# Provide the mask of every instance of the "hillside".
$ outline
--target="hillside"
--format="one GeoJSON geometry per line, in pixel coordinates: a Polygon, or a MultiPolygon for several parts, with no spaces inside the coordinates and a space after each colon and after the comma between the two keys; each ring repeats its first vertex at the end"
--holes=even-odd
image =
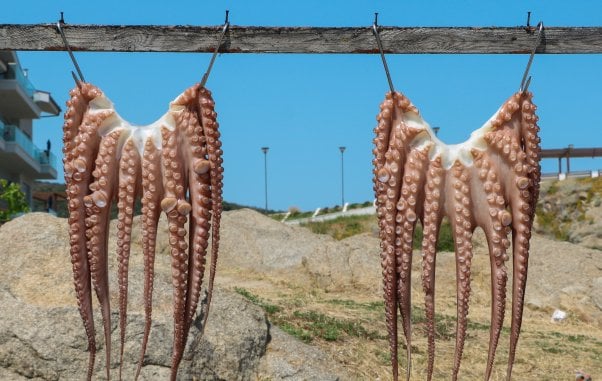
{"type": "Polygon", "coordinates": [[[545,181],[541,183],[541,193],[537,209],[537,217],[535,227],[537,232],[559,240],[567,241],[595,249],[602,250],[602,178],[572,178],[562,181],[545,181]]]}

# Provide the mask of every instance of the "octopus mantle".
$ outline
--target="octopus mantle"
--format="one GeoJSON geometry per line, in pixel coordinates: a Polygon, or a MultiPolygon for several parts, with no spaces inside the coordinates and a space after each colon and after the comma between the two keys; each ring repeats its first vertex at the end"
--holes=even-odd
{"type": "Polygon", "coordinates": [[[80,82],[71,93],[64,125],[64,169],[68,197],[71,255],[77,300],[88,341],[90,355],[87,379],[92,376],[96,351],[95,330],[93,319],[91,288],[96,292],[102,313],[106,347],[106,374],[109,379],[111,321],[108,274],[108,232],[111,203],[116,201],[118,210],[117,241],[121,359],[123,359],[126,324],[129,253],[135,200],[140,196],[142,203],[142,243],[145,269],[144,298],[146,321],[136,378],[139,374],[148,340],[151,324],[154,259],[158,219],[162,210],[167,214],[174,294],[174,336],[171,379],[175,380],[189,330],[199,301],[211,225],[213,219],[211,259],[207,300],[203,316],[206,321],[212,293],[218,249],[222,196],[222,154],[214,103],[208,90],[197,85],[190,87],[172,102],[167,113],[150,126],[135,127],[123,120],[116,112],[112,104],[96,86],[80,82]]]}
{"type": "Polygon", "coordinates": [[[489,348],[484,380],[489,380],[504,318],[506,294],[508,249],[512,243],[513,259],[512,314],[507,376],[510,380],[521,325],[529,254],[529,243],[540,179],[538,126],[531,93],[519,92],[510,97],[494,115],[464,143],[450,146],[443,144],[420,115],[416,107],[403,95],[397,92],[387,94],[377,118],[378,124],[375,130],[374,186],[380,230],[386,321],[388,331],[394,380],[398,379],[397,308],[401,316],[407,351],[407,380],[410,376],[411,352],[411,317],[410,283],[413,239],[416,222],[420,220],[423,227],[422,256],[422,283],[425,294],[428,344],[427,375],[432,378],[435,349],[434,305],[436,244],[443,217],[449,218],[455,243],[457,288],[457,315],[456,344],[452,379],[457,380],[466,334],[470,289],[473,231],[480,226],[485,233],[491,260],[492,309],[489,348]]]}

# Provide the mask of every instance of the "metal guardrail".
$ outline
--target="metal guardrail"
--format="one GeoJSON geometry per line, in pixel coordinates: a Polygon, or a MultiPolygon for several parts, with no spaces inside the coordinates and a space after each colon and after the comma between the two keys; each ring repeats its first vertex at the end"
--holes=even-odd
{"type": "Polygon", "coordinates": [[[58,158],[51,152],[38,148],[24,132],[16,126],[2,123],[0,120],[0,139],[1,139],[7,142],[13,142],[20,146],[29,156],[42,165],[48,165],[57,170],[58,158]]]}
{"type": "Polygon", "coordinates": [[[340,211],[328,214],[318,215],[311,217],[292,220],[286,220],[282,222],[292,225],[296,225],[304,223],[325,221],[335,219],[340,217],[344,217],[358,215],[367,215],[376,214],[376,208],[373,206],[369,206],[369,207],[350,209],[344,212],[340,211]]]}
{"type": "Polygon", "coordinates": [[[4,73],[4,79],[9,79],[16,80],[21,86],[32,100],[35,92],[35,88],[33,85],[25,75],[20,67],[17,63],[11,62],[13,63],[8,63],[8,69],[6,73],[4,73]]]}
{"type": "Polygon", "coordinates": [[[560,173],[556,172],[542,173],[541,178],[543,180],[564,180],[568,178],[593,178],[600,177],[602,173],[602,168],[597,170],[581,171],[572,171],[568,173],[562,172],[560,173]]]}

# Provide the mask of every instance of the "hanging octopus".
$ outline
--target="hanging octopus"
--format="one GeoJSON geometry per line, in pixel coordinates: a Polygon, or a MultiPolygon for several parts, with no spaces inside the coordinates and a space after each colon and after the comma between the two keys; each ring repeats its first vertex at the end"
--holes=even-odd
{"type": "Polygon", "coordinates": [[[422,283],[425,294],[428,351],[427,379],[432,380],[435,349],[435,266],[438,235],[444,215],[449,219],[455,244],[457,288],[457,315],[456,340],[452,379],[457,380],[466,336],[470,289],[473,233],[478,226],[485,231],[490,256],[492,305],[489,347],[484,380],[489,380],[505,313],[508,250],[512,243],[513,270],[512,293],[512,315],[507,376],[510,380],[521,326],[529,253],[529,243],[540,181],[540,152],[536,111],[530,92],[519,92],[510,97],[494,115],[464,143],[449,146],[440,141],[412,103],[402,93],[387,93],[377,118],[374,156],[374,182],[380,231],[386,321],[394,380],[398,379],[397,307],[399,311],[407,350],[407,380],[410,376],[411,354],[411,269],[414,229],[419,219],[423,227],[422,256],[422,283]]]}
{"type": "Polygon", "coordinates": [[[136,379],[139,375],[150,334],[155,252],[158,221],[162,210],[167,215],[172,269],[174,330],[171,379],[175,380],[187,338],[197,308],[205,268],[210,229],[212,241],[207,301],[203,315],[205,327],[213,289],[219,241],[219,230],[222,207],[222,152],[213,100],[209,91],[199,85],[188,88],[170,104],[169,111],[153,124],[141,127],[131,126],[118,115],[109,99],[97,87],[78,81],[78,86],[71,91],[64,122],[64,167],[69,213],[70,250],[77,301],[88,341],[89,351],[88,381],[92,377],[96,351],[95,330],[92,307],[92,286],[97,296],[103,321],[106,358],[106,377],[110,380],[111,336],[111,311],[109,302],[108,259],[109,216],[112,203],[116,201],[118,210],[117,234],[120,334],[120,364],[123,359],[125,337],[128,289],[128,268],[135,200],[140,196],[142,204],[142,245],[144,260],[144,295],[145,325],[136,379]]]}

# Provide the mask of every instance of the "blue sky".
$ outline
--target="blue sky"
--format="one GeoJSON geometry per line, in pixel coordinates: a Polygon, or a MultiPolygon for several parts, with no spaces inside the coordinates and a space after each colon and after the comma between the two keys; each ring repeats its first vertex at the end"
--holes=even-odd
{"type": "MultiPolygon", "coordinates": [[[[225,176],[224,193],[226,200],[260,207],[264,205],[264,157],[260,147],[269,145],[268,162],[269,208],[280,209],[296,206],[304,210],[341,204],[340,146],[345,146],[345,202],[362,202],[373,198],[371,178],[372,140],[378,106],[388,88],[380,58],[374,55],[228,54],[218,57],[207,86],[213,91],[223,139],[225,176]]],[[[532,11],[532,24],[542,19],[547,26],[600,26],[602,19],[602,3],[598,1],[573,2],[521,0],[501,2],[493,1],[242,1],[148,1],[142,2],[106,0],[102,2],[68,1],[43,2],[22,0],[13,2],[0,13],[0,23],[54,23],[64,10],[66,22],[77,24],[119,24],[216,25],[223,22],[225,9],[230,9],[230,22],[236,25],[290,26],[371,26],[374,12],[379,12],[379,24],[389,26],[516,26],[525,24],[527,11],[532,11]]],[[[481,126],[518,87],[527,61],[527,55],[387,55],[395,87],[411,98],[430,125],[441,127],[439,135],[447,143],[457,143],[466,139],[472,130],[481,126]]],[[[599,111],[602,98],[602,55],[537,55],[533,64],[531,89],[539,109],[542,145],[546,148],[602,146],[602,115],[599,111]]],[[[164,113],[168,103],[184,89],[200,79],[209,62],[210,54],[172,53],[75,53],[87,80],[99,86],[114,102],[120,114],[134,124],[148,124],[164,113]]],[[[73,84],[70,73],[73,68],[66,52],[20,52],[21,65],[29,70],[31,80],[38,89],[50,91],[60,105],[64,105],[73,84]]],[[[60,150],[62,117],[41,119],[35,122],[34,141],[41,148],[49,138],[56,154],[60,150]]],[[[571,161],[571,170],[602,168],[602,160],[583,159],[571,161]]],[[[549,160],[542,162],[544,172],[557,170],[557,161],[549,160]]]]}

